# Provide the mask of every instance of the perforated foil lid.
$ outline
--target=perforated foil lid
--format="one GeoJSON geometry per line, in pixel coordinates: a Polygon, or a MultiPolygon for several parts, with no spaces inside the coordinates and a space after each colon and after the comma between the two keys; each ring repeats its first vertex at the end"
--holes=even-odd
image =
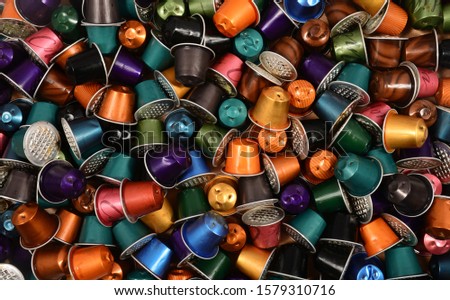
{"type": "Polygon", "coordinates": [[[442,161],[442,165],[438,167],[431,170],[431,173],[438,177],[444,185],[450,183],[450,147],[446,144],[442,142],[436,141],[433,144],[434,152],[434,156],[438,158],[442,161]]]}
{"type": "Polygon", "coordinates": [[[297,77],[297,72],[294,66],[285,58],[279,54],[274,52],[269,51],[265,51],[260,54],[259,58],[261,63],[265,70],[266,70],[274,76],[284,81],[294,81],[297,77]]]}
{"type": "Polygon", "coordinates": [[[306,159],[309,151],[309,140],[307,136],[306,132],[303,126],[300,121],[300,120],[293,118],[291,118],[291,127],[289,132],[292,134],[292,147],[295,154],[302,160],[306,159]]]}
{"type": "Polygon", "coordinates": [[[340,21],[331,29],[330,34],[331,37],[347,32],[352,29],[355,25],[359,24],[362,26],[364,26],[370,18],[370,14],[364,11],[358,11],[346,17],[340,21]]]}
{"type": "Polygon", "coordinates": [[[83,162],[79,169],[86,177],[90,177],[95,175],[101,172],[108,161],[110,157],[114,152],[114,148],[106,148],[101,150],[100,150],[93,154],[83,162]]]}
{"type": "Polygon", "coordinates": [[[399,237],[403,238],[403,243],[409,246],[413,246],[417,245],[418,241],[418,239],[412,229],[399,219],[392,215],[383,212],[382,217],[399,237]]]}
{"type": "Polygon", "coordinates": [[[284,218],[285,214],[281,208],[275,207],[257,207],[248,211],[242,216],[242,220],[246,225],[253,226],[265,226],[274,224],[280,221],[284,218]]]}
{"type": "Polygon", "coordinates": [[[58,131],[51,123],[43,121],[38,121],[40,122],[33,123],[27,130],[24,137],[23,146],[26,158],[33,164],[38,166],[42,166],[48,162],[55,159],[59,154],[61,143],[61,139],[60,135],[58,131]]]}
{"type": "MultiPolygon", "coordinates": [[[[2,188],[6,180],[8,175],[11,168],[7,166],[0,166],[0,188],[2,188]]],[[[0,210],[1,212],[1,208],[0,210]]]]}
{"type": "Polygon", "coordinates": [[[81,152],[79,148],[78,144],[74,135],[66,119],[62,118],[61,119],[61,124],[68,143],[73,153],[76,157],[77,159],[81,159],[81,152]]]}
{"type": "Polygon", "coordinates": [[[166,113],[172,110],[175,106],[175,101],[171,99],[159,99],[146,104],[138,109],[135,113],[135,119],[138,121],[146,119],[157,119],[161,117],[166,113]]]}
{"type": "Polygon", "coordinates": [[[10,264],[0,264],[0,280],[25,280],[25,279],[23,275],[19,269],[14,266],[10,264]]]}
{"type": "Polygon", "coordinates": [[[359,222],[363,224],[366,224],[370,222],[373,216],[373,204],[371,196],[369,195],[370,196],[361,197],[357,197],[349,196],[349,201],[353,212],[356,216],[359,222]]]}
{"type": "Polygon", "coordinates": [[[279,193],[281,188],[281,186],[279,178],[274,166],[269,157],[265,154],[262,155],[263,161],[263,163],[267,178],[272,189],[275,194],[279,193]]]}

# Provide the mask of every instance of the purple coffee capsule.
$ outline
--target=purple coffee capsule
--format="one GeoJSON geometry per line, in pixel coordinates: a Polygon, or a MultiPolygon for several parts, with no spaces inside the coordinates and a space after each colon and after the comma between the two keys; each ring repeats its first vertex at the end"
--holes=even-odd
{"type": "Polygon", "coordinates": [[[343,61],[336,63],[330,60],[321,53],[313,53],[306,57],[300,68],[300,72],[306,80],[313,84],[316,89],[318,94],[324,91],[328,87],[329,83],[333,81],[339,74],[345,64],[343,61]]]}
{"type": "Polygon", "coordinates": [[[137,58],[127,51],[125,47],[120,46],[113,61],[113,62],[108,74],[109,81],[113,83],[119,83],[124,85],[133,86],[141,82],[144,76],[146,68],[145,64],[142,60],[137,58]]]}
{"type": "Polygon", "coordinates": [[[182,237],[181,230],[180,228],[175,228],[170,238],[171,247],[174,252],[176,257],[178,258],[178,262],[177,266],[179,267],[183,267],[186,263],[194,257],[193,253],[190,251],[182,237]]]}
{"type": "Polygon", "coordinates": [[[85,190],[86,184],[86,179],[84,175],[80,170],[73,168],[69,162],[62,160],[54,160],[43,166],[38,176],[38,191],[44,199],[52,203],[60,203],[69,198],[76,198],[82,194],[85,190]]]}
{"type": "Polygon", "coordinates": [[[293,30],[297,26],[293,19],[285,12],[279,3],[275,1],[271,1],[267,8],[265,9],[260,21],[257,27],[267,39],[271,40],[275,40],[285,35],[293,30]]]}
{"type": "Polygon", "coordinates": [[[32,95],[34,95],[36,89],[44,75],[44,71],[36,64],[30,59],[25,59],[16,67],[7,72],[0,74],[13,88],[20,92],[24,94],[30,99],[32,99],[32,95]]]}
{"type": "Polygon", "coordinates": [[[310,194],[308,188],[304,184],[298,183],[293,183],[286,186],[281,193],[279,204],[287,213],[291,214],[296,215],[304,211],[308,206],[310,202],[310,194]]]}
{"type": "Polygon", "coordinates": [[[0,235],[0,263],[4,262],[7,259],[11,256],[12,252],[11,242],[10,239],[3,235],[0,235]]]}
{"type": "Polygon", "coordinates": [[[61,0],[15,0],[15,6],[19,14],[26,20],[32,24],[36,26],[44,26],[48,25],[51,21],[51,17],[53,12],[60,4],[61,0]]]}
{"type": "Polygon", "coordinates": [[[176,184],[178,177],[182,175],[191,165],[191,158],[188,152],[184,148],[183,146],[171,144],[169,145],[163,145],[162,147],[149,150],[145,155],[145,165],[147,172],[150,176],[157,184],[166,189],[173,188],[176,184]]]}
{"type": "Polygon", "coordinates": [[[26,56],[26,53],[22,46],[16,41],[0,41],[0,70],[4,70],[18,65],[26,56]]]}
{"type": "Polygon", "coordinates": [[[438,158],[434,157],[433,153],[433,149],[430,137],[428,136],[424,144],[420,148],[400,149],[399,152],[399,158],[396,162],[397,166],[404,169],[411,170],[422,170],[433,169],[438,167],[442,165],[442,161],[438,158]]]}

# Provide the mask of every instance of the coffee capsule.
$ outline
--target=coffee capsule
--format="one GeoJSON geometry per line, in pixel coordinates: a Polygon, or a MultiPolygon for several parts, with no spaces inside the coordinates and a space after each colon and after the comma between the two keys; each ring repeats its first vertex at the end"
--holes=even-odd
{"type": "Polygon", "coordinates": [[[273,192],[268,181],[267,177],[263,174],[260,175],[247,177],[240,177],[238,181],[238,196],[237,209],[240,211],[244,211],[255,207],[262,206],[268,206],[272,205],[278,201],[278,199],[274,197],[273,192]],[[258,189],[252,188],[258,185],[258,189]]]}
{"type": "Polygon", "coordinates": [[[121,250],[120,259],[125,259],[131,256],[135,252],[143,247],[155,237],[155,234],[150,232],[150,230],[144,225],[141,222],[131,223],[126,220],[122,220],[113,226],[112,233],[113,231],[114,238],[121,250]]]}
{"type": "Polygon", "coordinates": [[[425,231],[431,236],[435,238],[443,240],[450,238],[450,227],[448,223],[448,207],[450,203],[448,196],[436,196],[432,205],[426,216],[426,224],[425,231]]]}
{"type": "Polygon", "coordinates": [[[316,250],[315,244],[316,245],[320,238],[326,227],[326,223],[324,219],[317,213],[309,208],[304,211],[296,216],[291,220],[287,223],[283,223],[283,229],[295,242],[299,244],[310,252],[315,254],[316,250]]]}
{"type": "Polygon", "coordinates": [[[345,279],[352,280],[384,280],[384,265],[378,257],[373,257],[367,260],[367,253],[363,252],[359,252],[352,255],[348,268],[345,274],[345,279]]]}
{"type": "Polygon", "coordinates": [[[83,247],[76,246],[72,246],[69,251],[68,258],[68,266],[71,277],[75,280],[94,280],[99,279],[110,274],[113,268],[114,258],[109,249],[103,245],[99,245],[95,246],[83,247]]]}
{"type": "Polygon", "coordinates": [[[235,206],[237,202],[237,191],[238,187],[237,183],[237,179],[231,176],[223,175],[218,175],[212,179],[205,184],[204,189],[205,194],[212,209],[224,216],[233,214],[236,211],[235,206]]]}
{"type": "Polygon", "coordinates": [[[382,218],[377,218],[366,224],[360,226],[360,234],[362,239],[369,258],[373,257],[393,247],[402,241],[382,218]]]}
{"type": "Polygon", "coordinates": [[[258,24],[260,20],[260,14],[259,9],[256,4],[253,0],[246,0],[243,2],[239,2],[235,0],[228,0],[223,3],[215,13],[213,17],[213,20],[218,30],[224,35],[231,38],[235,36],[248,27],[252,25],[258,24]]]}
{"type": "Polygon", "coordinates": [[[427,274],[423,272],[418,259],[412,247],[403,245],[398,245],[398,246],[388,249],[385,254],[386,278],[391,279],[418,279],[421,277],[425,277],[427,274]]]}
{"type": "Polygon", "coordinates": [[[321,274],[323,279],[339,280],[343,278],[347,269],[348,269],[352,255],[353,255],[355,248],[351,246],[345,245],[321,244],[321,245],[315,256],[315,265],[317,269],[321,274]]]}
{"type": "Polygon", "coordinates": [[[287,14],[297,22],[304,23],[310,19],[319,19],[323,13],[326,5],[325,1],[318,0],[314,1],[298,1],[286,0],[283,4],[287,14]]]}
{"type": "Polygon", "coordinates": [[[60,224],[59,218],[55,215],[51,215],[41,208],[35,203],[27,203],[19,206],[14,212],[11,219],[12,223],[15,227],[20,235],[20,245],[25,249],[31,250],[39,248],[45,245],[51,241],[58,231],[60,224]]]}
{"type": "Polygon", "coordinates": [[[120,186],[120,194],[122,206],[125,216],[129,222],[134,223],[141,217],[147,214],[158,210],[162,208],[164,197],[161,187],[154,182],[144,181],[137,181],[133,182],[127,179],[123,179],[120,186]]]}
{"type": "Polygon", "coordinates": [[[95,192],[93,207],[96,216],[98,220],[103,226],[110,227],[112,226],[114,222],[125,218],[125,215],[121,201],[120,194],[120,188],[117,186],[111,186],[104,184],[99,186],[95,192]]]}
{"type": "Polygon", "coordinates": [[[84,217],[79,236],[78,241],[74,244],[81,246],[104,245],[111,247],[115,245],[113,239],[113,235],[111,227],[104,226],[95,215],[89,215],[84,217]]]}
{"type": "Polygon", "coordinates": [[[194,220],[189,220],[181,226],[182,237],[190,251],[196,256],[203,259],[211,259],[216,256],[219,250],[219,245],[222,240],[228,233],[228,226],[223,217],[216,213],[212,212],[208,212],[194,220]]]}
{"type": "Polygon", "coordinates": [[[260,161],[259,148],[257,143],[250,139],[234,139],[228,143],[228,148],[226,156],[225,167],[221,170],[228,175],[237,176],[253,176],[262,174],[265,171],[261,168],[260,161]]]}
{"type": "Polygon", "coordinates": [[[265,279],[271,263],[274,257],[275,250],[270,251],[266,250],[260,249],[250,244],[246,244],[239,254],[236,262],[236,266],[238,270],[253,280],[258,280],[265,279]]]}
{"type": "Polygon", "coordinates": [[[197,258],[187,263],[189,266],[203,278],[209,280],[221,280],[225,279],[228,274],[230,273],[232,265],[232,261],[225,252],[219,251],[217,255],[213,259],[209,260],[203,260],[197,258]]]}
{"type": "Polygon", "coordinates": [[[285,215],[282,209],[274,207],[256,207],[245,212],[242,217],[242,221],[248,226],[253,245],[261,249],[269,249],[278,246],[280,241],[281,223],[285,215]]]}
{"type": "Polygon", "coordinates": [[[265,45],[263,37],[258,31],[252,28],[247,28],[236,36],[233,40],[232,48],[234,54],[238,56],[241,60],[245,61],[249,61],[255,63],[258,61],[260,53],[262,52],[265,45]]]}
{"type": "Polygon", "coordinates": [[[34,251],[32,256],[31,263],[33,274],[37,279],[42,280],[58,280],[63,278],[67,275],[69,275],[68,263],[67,258],[70,246],[56,243],[50,243],[34,251]]]}
{"type": "Polygon", "coordinates": [[[75,213],[61,207],[56,214],[57,214],[60,220],[61,225],[55,237],[55,239],[61,242],[69,245],[74,243],[80,231],[81,226],[83,218],[75,213]]]}
{"type": "Polygon", "coordinates": [[[348,156],[340,158],[336,166],[335,173],[336,178],[343,184],[351,195],[361,197],[369,195],[375,191],[380,186],[383,176],[383,171],[381,163],[377,160],[369,158],[364,158],[349,152],[348,156]]]}

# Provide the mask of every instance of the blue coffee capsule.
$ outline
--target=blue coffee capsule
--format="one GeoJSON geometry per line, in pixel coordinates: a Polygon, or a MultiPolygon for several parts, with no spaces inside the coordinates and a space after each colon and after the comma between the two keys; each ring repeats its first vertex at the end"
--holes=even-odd
{"type": "Polygon", "coordinates": [[[155,237],[149,242],[141,249],[136,253],[131,255],[139,265],[140,265],[146,270],[154,276],[159,279],[164,279],[167,272],[168,271],[173,253],[171,249],[161,242],[158,238],[155,237]]]}
{"type": "Polygon", "coordinates": [[[435,124],[430,128],[430,136],[446,143],[450,143],[450,126],[447,125],[450,123],[450,109],[444,107],[438,106],[436,106],[437,110],[437,120],[435,124]]]}
{"type": "Polygon", "coordinates": [[[190,150],[189,153],[190,154],[192,163],[190,167],[184,172],[182,176],[178,178],[177,187],[187,188],[197,186],[205,183],[211,180],[215,175],[208,166],[205,160],[202,156],[200,151],[196,150],[190,150]]]}
{"type": "Polygon", "coordinates": [[[356,107],[359,101],[350,101],[343,97],[331,91],[327,90],[314,102],[313,106],[313,110],[320,119],[326,122],[330,122],[333,124],[331,130],[341,128],[345,121],[349,118],[356,107]]]}
{"type": "Polygon", "coordinates": [[[450,278],[450,252],[449,252],[444,255],[433,255],[429,263],[429,269],[433,279],[438,280],[449,280],[450,278]]]}
{"type": "Polygon", "coordinates": [[[349,266],[345,274],[345,279],[350,280],[384,280],[384,274],[383,272],[384,268],[383,264],[379,258],[375,256],[367,260],[367,253],[363,252],[360,252],[353,255],[350,261],[349,266]]]}
{"type": "Polygon", "coordinates": [[[219,245],[222,240],[228,233],[228,225],[224,218],[220,215],[214,212],[210,211],[195,220],[190,220],[183,224],[181,230],[183,239],[188,247],[194,255],[202,259],[211,259],[216,256],[219,250],[219,245]]]}
{"type": "Polygon", "coordinates": [[[12,222],[12,216],[14,213],[15,208],[11,208],[0,215],[0,234],[9,238],[17,238],[19,235],[13,223],[12,222]]]}
{"type": "Polygon", "coordinates": [[[289,16],[296,21],[301,23],[305,23],[310,19],[318,19],[323,13],[325,9],[326,1],[324,0],[285,0],[283,3],[286,11],[289,16]]]}
{"type": "Polygon", "coordinates": [[[245,105],[241,100],[234,98],[229,98],[221,103],[218,114],[220,123],[222,125],[229,128],[236,128],[242,126],[245,122],[247,118],[247,109],[245,105]]]}
{"type": "Polygon", "coordinates": [[[64,119],[61,119],[61,122],[65,136],[71,149],[77,158],[77,159],[86,158],[91,154],[96,151],[103,147],[101,143],[102,139],[103,131],[97,118],[93,118],[85,117],[69,122],[64,119]]]}
{"type": "Polygon", "coordinates": [[[164,121],[165,123],[165,128],[168,133],[169,137],[176,141],[180,141],[183,142],[192,137],[194,133],[195,129],[195,124],[190,114],[184,109],[179,109],[173,111],[167,115],[164,121]]]}
{"type": "Polygon", "coordinates": [[[24,119],[22,112],[19,108],[19,107],[14,104],[12,104],[8,103],[0,107],[0,112],[1,116],[0,123],[0,130],[6,132],[13,132],[17,130],[23,123],[24,119]]]}

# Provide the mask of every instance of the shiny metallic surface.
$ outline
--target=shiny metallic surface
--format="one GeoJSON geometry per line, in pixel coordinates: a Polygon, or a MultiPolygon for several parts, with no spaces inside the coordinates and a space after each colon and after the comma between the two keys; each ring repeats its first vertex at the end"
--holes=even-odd
{"type": "Polygon", "coordinates": [[[22,247],[28,249],[33,249],[41,247],[49,242],[56,234],[60,226],[59,218],[55,215],[51,215],[34,203],[26,203],[28,204],[23,204],[16,209],[12,217],[12,222],[16,228],[21,237],[20,240],[22,247]]]}
{"type": "Polygon", "coordinates": [[[246,244],[240,252],[236,262],[236,266],[238,269],[240,271],[251,279],[254,280],[263,279],[266,277],[269,265],[273,258],[274,252],[266,250],[260,249],[250,244],[246,244]]]}
{"type": "Polygon", "coordinates": [[[51,124],[42,120],[31,125],[27,130],[25,134],[23,143],[26,157],[32,163],[38,166],[42,166],[48,162],[56,158],[58,154],[60,149],[61,141],[60,135],[57,129],[51,124]]]}
{"type": "Polygon", "coordinates": [[[96,246],[89,246],[87,247],[71,246],[68,256],[68,266],[70,273],[74,280],[94,280],[99,279],[110,274],[113,268],[114,262],[113,255],[107,247],[103,245],[96,246]]]}
{"type": "Polygon", "coordinates": [[[241,250],[245,245],[247,240],[247,236],[246,232],[239,224],[235,223],[228,223],[228,233],[224,240],[220,245],[221,249],[222,249],[228,252],[237,252],[241,250]]]}
{"type": "Polygon", "coordinates": [[[263,128],[271,130],[280,131],[288,129],[290,125],[290,121],[288,117],[290,98],[289,93],[281,87],[272,86],[274,87],[269,87],[262,90],[256,104],[248,113],[250,120],[257,125],[263,128]]]}
{"type": "Polygon", "coordinates": [[[387,152],[392,153],[395,149],[404,148],[417,148],[422,146],[425,142],[428,136],[428,129],[423,119],[416,118],[408,116],[398,115],[395,110],[392,110],[387,113],[384,123],[383,140],[384,146],[387,152]]]}
{"type": "Polygon", "coordinates": [[[119,40],[124,47],[131,49],[136,49],[140,47],[145,43],[147,36],[147,32],[145,27],[142,23],[135,20],[130,20],[121,25],[119,29],[118,36],[119,40]]]}

